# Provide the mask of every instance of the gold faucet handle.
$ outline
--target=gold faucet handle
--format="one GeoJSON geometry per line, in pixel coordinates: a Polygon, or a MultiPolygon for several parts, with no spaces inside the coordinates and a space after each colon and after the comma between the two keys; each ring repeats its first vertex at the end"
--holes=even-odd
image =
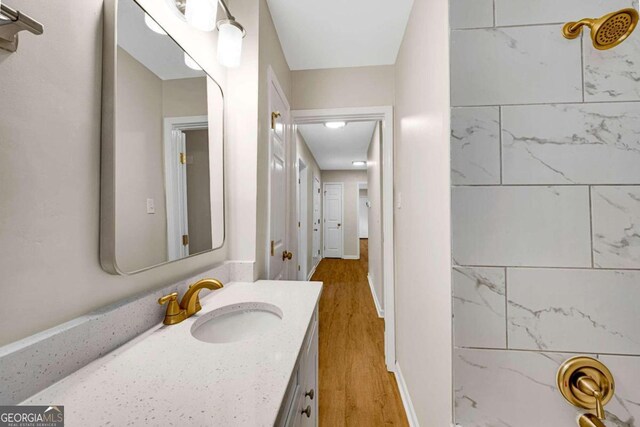
{"type": "Polygon", "coordinates": [[[181,308],[177,300],[178,298],[178,293],[174,292],[158,299],[158,303],[161,305],[168,304],[164,320],[164,325],[171,325],[179,323],[186,319],[186,311],[181,308]]]}
{"type": "Polygon", "coordinates": [[[167,310],[167,315],[174,315],[179,314],[180,310],[179,305],[177,301],[179,293],[175,292],[164,296],[158,299],[158,302],[161,306],[168,303],[167,310]]]}
{"type": "Polygon", "coordinates": [[[603,395],[602,390],[599,384],[592,378],[586,375],[582,375],[577,378],[576,383],[578,389],[584,393],[592,396],[595,400],[595,406],[596,416],[601,420],[605,420],[605,414],[603,402],[603,395]]]}

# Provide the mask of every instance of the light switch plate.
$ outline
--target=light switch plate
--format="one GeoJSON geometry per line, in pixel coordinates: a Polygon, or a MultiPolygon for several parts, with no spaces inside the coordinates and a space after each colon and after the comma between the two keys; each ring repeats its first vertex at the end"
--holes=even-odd
{"type": "Polygon", "coordinates": [[[149,197],[146,201],[147,214],[155,214],[155,204],[154,199],[150,198],[149,197]]]}

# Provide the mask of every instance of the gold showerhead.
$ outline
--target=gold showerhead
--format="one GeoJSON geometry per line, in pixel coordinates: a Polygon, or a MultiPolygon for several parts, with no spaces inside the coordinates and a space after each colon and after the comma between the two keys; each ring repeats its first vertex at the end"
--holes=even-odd
{"type": "Polygon", "coordinates": [[[591,31],[591,36],[594,47],[599,50],[605,50],[613,48],[624,41],[634,30],[638,24],[639,16],[638,12],[632,8],[627,8],[609,14],[597,19],[583,19],[577,22],[570,22],[564,25],[562,32],[565,38],[571,39],[575,39],[581,34],[583,25],[589,27],[591,31]]]}

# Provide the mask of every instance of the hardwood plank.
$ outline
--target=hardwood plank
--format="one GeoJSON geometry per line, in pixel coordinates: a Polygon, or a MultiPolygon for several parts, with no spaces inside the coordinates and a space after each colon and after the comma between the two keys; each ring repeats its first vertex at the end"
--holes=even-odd
{"type": "Polygon", "coordinates": [[[360,239],[361,260],[323,259],[311,280],[324,281],[324,288],[320,303],[319,356],[319,424],[326,427],[349,426],[409,426],[394,376],[386,370],[384,355],[384,321],[378,318],[367,279],[368,263],[368,239],[360,239]]]}

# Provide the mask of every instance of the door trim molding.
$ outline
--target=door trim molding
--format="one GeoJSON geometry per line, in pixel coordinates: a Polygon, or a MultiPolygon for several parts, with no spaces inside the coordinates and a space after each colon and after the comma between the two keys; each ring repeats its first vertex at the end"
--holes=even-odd
{"type": "Polygon", "coordinates": [[[301,110],[291,110],[291,117],[293,125],[323,123],[327,121],[382,121],[382,145],[381,156],[383,165],[382,172],[382,196],[383,234],[383,274],[385,325],[385,358],[388,372],[395,372],[396,364],[395,339],[395,316],[394,229],[394,194],[393,190],[394,178],[394,112],[392,106],[380,106],[376,107],[365,107],[301,110]]]}
{"type": "Polygon", "coordinates": [[[179,243],[182,233],[180,231],[182,224],[187,219],[183,217],[183,213],[186,217],[186,210],[183,212],[182,208],[184,195],[179,187],[179,176],[181,172],[179,165],[177,161],[179,150],[174,144],[173,137],[173,131],[178,130],[183,131],[188,130],[209,129],[208,116],[203,116],[166,117],[163,121],[163,158],[165,177],[165,187],[166,195],[165,199],[167,242],[167,251],[168,261],[172,261],[184,258],[187,254],[182,253],[183,249],[179,243]]]}
{"type": "Polygon", "coordinates": [[[341,252],[338,258],[342,259],[346,259],[344,253],[344,182],[322,182],[323,187],[322,202],[323,207],[322,211],[322,231],[323,241],[322,250],[323,258],[327,257],[325,253],[326,233],[326,185],[339,185],[341,188],[341,220],[342,222],[340,227],[341,235],[341,252]]]}
{"type": "Polygon", "coordinates": [[[296,174],[297,178],[296,185],[296,218],[298,224],[296,228],[297,245],[296,256],[296,264],[302,269],[303,265],[306,271],[296,271],[296,280],[306,280],[309,268],[307,261],[309,251],[308,247],[308,183],[309,167],[302,157],[297,156],[296,161],[296,174]],[[305,201],[307,205],[304,210],[307,215],[303,219],[302,198],[305,193],[305,201]],[[306,170],[306,175],[305,186],[303,187],[301,180],[303,170],[306,170]],[[306,251],[302,255],[302,246],[306,251]],[[305,166],[301,169],[301,164],[305,166]],[[304,228],[305,233],[302,232],[304,228]]]}
{"type": "MultiPolygon", "coordinates": [[[[361,259],[360,242],[361,239],[360,234],[360,223],[361,219],[360,216],[361,212],[360,205],[360,199],[361,199],[360,195],[361,185],[365,184],[368,193],[368,180],[363,182],[357,182],[356,185],[357,189],[356,190],[356,209],[357,227],[356,225],[357,241],[356,255],[355,259],[361,259]]],[[[367,231],[367,237],[368,235],[368,229],[367,231]]]]}

